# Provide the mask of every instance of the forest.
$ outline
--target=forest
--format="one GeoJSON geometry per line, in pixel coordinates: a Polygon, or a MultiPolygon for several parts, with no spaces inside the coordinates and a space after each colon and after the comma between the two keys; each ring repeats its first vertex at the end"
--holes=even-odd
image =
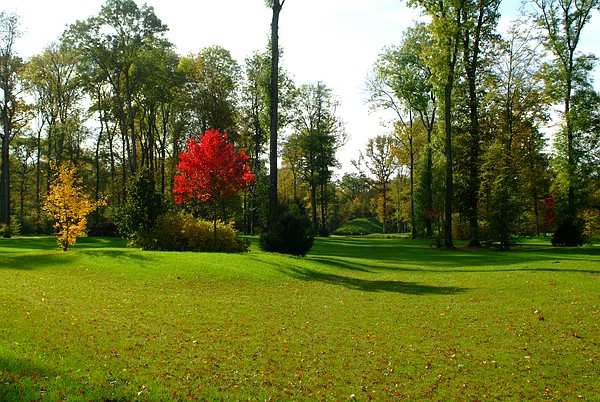
{"type": "MultiPolygon", "coordinates": [[[[364,83],[366,101],[372,109],[389,112],[388,132],[374,133],[357,154],[351,170],[339,173],[336,154],[350,135],[336,109],[342,101],[325,82],[297,83],[285,69],[285,56],[279,65],[280,44],[273,40],[240,62],[221,46],[205,47],[196,54],[180,55],[166,37],[168,28],[150,6],[130,0],[107,0],[95,16],[73,23],[41,53],[24,61],[13,49],[23,32],[18,14],[0,10],[0,95],[2,154],[0,184],[0,231],[4,237],[53,233],[52,222],[43,209],[43,198],[50,192],[55,169],[67,162],[75,164],[89,197],[100,206],[89,216],[89,234],[118,235],[117,223],[139,178],[151,178],[152,190],[170,210],[186,208],[197,217],[233,223],[243,233],[256,234],[268,228],[275,207],[269,195],[275,178],[277,202],[298,205],[310,221],[313,233],[323,236],[339,232],[354,219],[367,218],[378,224],[382,233],[409,233],[411,237],[435,238],[441,247],[452,248],[454,239],[465,239],[474,248],[490,241],[507,249],[516,236],[552,235],[556,245],[579,245],[600,233],[600,96],[592,79],[598,56],[580,51],[581,34],[600,5],[599,0],[531,0],[530,14],[525,13],[505,32],[499,31],[499,0],[410,0],[427,17],[404,32],[401,40],[382,49],[364,83]],[[236,150],[244,150],[254,177],[252,185],[223,199],[214,210],[199,203],[177,206],[173,190],[178,163],[190,140],[212,129],[225,133],[236,150]]],[[[275,0],[264,5],[285,14],[284,1],[275,0]]]]}

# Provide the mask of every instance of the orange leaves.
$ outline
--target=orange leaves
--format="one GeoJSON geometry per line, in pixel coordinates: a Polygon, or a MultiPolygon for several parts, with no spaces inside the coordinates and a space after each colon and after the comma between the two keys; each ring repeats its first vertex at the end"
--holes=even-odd
{"type": "Polygon", "coordinates": [[[43,208],[47,213],[55,222],[56,239],[59,246],[66,251],[70,245],[74,245],[77,237],[84,236],[87,225],[87,215],[95,210],[98,206],[105,205],[105,201],[93,202],[85,192],[82,187],[81,180],[75,176],[76,172],[75,166],[69,162],[55,168],[56,172],[53,183],[48,194],[45,198],[43,208]]]}

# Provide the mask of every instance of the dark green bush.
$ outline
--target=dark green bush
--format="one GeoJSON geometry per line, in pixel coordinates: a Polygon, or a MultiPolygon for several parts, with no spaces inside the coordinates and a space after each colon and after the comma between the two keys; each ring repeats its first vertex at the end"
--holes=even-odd
{"type": "Polygon", "coordinates": [[[128,190],[128,195],[126,203],[121,214],[117,219],[116,222],[120,235],[129,239],[134,246],[138,242],[137,238],[151,232],[160,216],[165,212],[165,207],[160,194],[155,189],[155,181],[151,172],[147,170],[143,170],[135,179],[128,190]]]}
{"type": "Polygon", "coordinates": [[[21,229],[21,225],[17,222],[12,219],[11,220],[11,225],[7,225],[3,223],[0,223],[0,236],[4,238],[10,238],[13,236],[18,236],[20,233],[21,229]]]}
{"type": "Polygon", "coordinates": [[[263,233],[260,238],[260,246],[263,251],[274,252],[299,256],[305,256],[310,250],[314,241],[314,236],[311,229],[310,221],[302,209],[302,208],[296,205],[280,205],[279,212],[279,218],[274,233],[263,233]]]}
{"type": "Polygon", "coordinates": [[[585,242],[585,238],[583,234],[583,227],[572,220],[567,220],[562,223],[554,233],[551,241],[553,246],[573,247],[578,246],[582,246],[585,242]]]}
{"type": "Polygon", "coordinates": [[[339,235],[366,235],[376,233],[382,233],[382,227],[380,223],[374,218],[358,218],[348,222],[341,227],[335,230],[332,234],[339,235]]]}

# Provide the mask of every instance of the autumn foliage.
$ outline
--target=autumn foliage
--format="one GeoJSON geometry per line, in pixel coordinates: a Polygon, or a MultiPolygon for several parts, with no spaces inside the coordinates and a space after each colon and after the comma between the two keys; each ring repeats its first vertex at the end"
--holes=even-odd
{"type": "Polygon", "coordinates": [[[87,216],[99,206],[104,205],[105,201],[93,202],[85,192],[82,186],[80,179],[76,177],[76,167],[71,163],[65,163],[57,168],[53,184],[50,188],[49,194],[45,197],[43,208],[55,222],[55,233],[58,245],[66,252],[68,247],[75,244],[77,238],[86,235],[87,216]]]}
{"type": "Polygon", "coordinates": [[[174,178],[175,186],[172,191],[176,194],[175,201],[179,204],[190,198],[197,198],[204,202],[218,203],[228,196],[246,187],[254,180],[255,176],[251,171],[247,162],[249,156],[242,150],[238,154],[233,148],[233,144],[229,143],[227,134],[221,134],[218,130],[212,129],[205,132],[198,140],[191,138],[187,145],[188,150],[179,155],[180,161],[177,167],[178,174],[174,178]]]}
{"type": "Polygon", "coordinates": [[[214,223],[216,229],[216,216],[219,203],[229,196],[240,190],[248,187],[255,177],[247,163],[249,157],[242,149],[239,153],[234,150],[233,145],[228,142],[227,134],[221,134],[217,129],[208,130],[197,139],[192,137],[187,144],[187,152],[183,152],[179,155],[180,161],[177,166],[178,173],[174,179],[175,203],[180,204],[189,199],[198,199],[203,202],[212,203],[214,223]]]}

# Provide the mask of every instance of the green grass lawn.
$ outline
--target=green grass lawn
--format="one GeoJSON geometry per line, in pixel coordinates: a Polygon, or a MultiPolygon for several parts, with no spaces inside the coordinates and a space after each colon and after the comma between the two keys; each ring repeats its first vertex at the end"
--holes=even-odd
{"type": "Polygon", "coordinates": [[[440,251],[430,248],[427,241],[338,237],[317,240],[307,259],[260,252],[255,243],[248,254],[205,254],[149,252],[125,248],[122,240],[95,238],[81,239],[71,252],[57,251],[53,238],[0,239],[0,400],[139,401],[180,400],[399,399],[403,398],[445,400],[515,399],[600,400],[600,246],[556,250],[536,241],[508,252],[473,250],[440,251]]]}

